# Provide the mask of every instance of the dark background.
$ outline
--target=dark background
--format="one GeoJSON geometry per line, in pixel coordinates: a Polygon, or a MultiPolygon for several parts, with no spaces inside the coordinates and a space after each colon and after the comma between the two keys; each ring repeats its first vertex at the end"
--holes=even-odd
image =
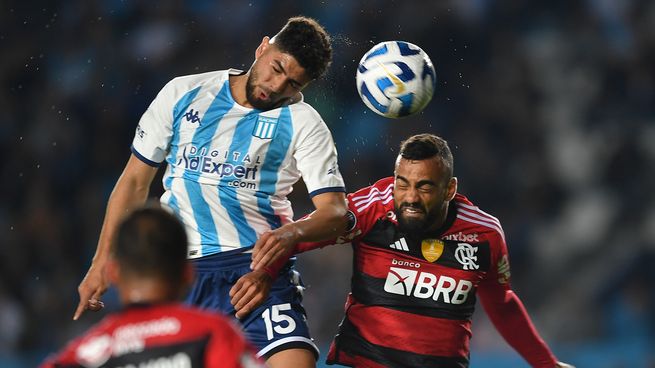
{"type": "MultiPolygon", "coordinates": [[[[263,36],[275,34],[289,16],[301,14],[316,17],[334,37],[334,62],[327,78],[306,89],[305,96],[331,127],[340,155],[340,168],[351,191],[391,174],[399,142],[414,133],[429,132],[444,136],[453,148],[460,191],[489,213],[501,218],[508,241],[514,288],[522,298],[541,333],[559,357],[581,367],[655,367],[655,241],[655,2],[642,0],[530,1],[455,0],[451,1],[157,1],[1,1],[0,10],[0,367],[31,366],[104,315],[87,313],[79,322],[70,320],[78,299],[76,289],[94,252],[108,196],[127,159],[137,120],[162,86],[173,77],[231,67],[247,69],[263,36]],[[422,114],[402,120],[386,120],[368,111],[358,96],[353,82],[357,62],[372,45],[385,40],[405,40],[421,46],[431,56],[439,79],[434,98],[422,114]]],[[[350,250],[344,246],[301,255],[299,263],[308,287],[305,300],[314,336],[324,353],[340,319],[350,276],[350,250]]],[[[479,307],[474,323],[472,367],[522,367],[526,364],[500,339],[479,307]]],[[[312,209],[303,184],[292,195],[297,216],[312,209]]],[[[114,293],[106,299],[110,310],[118,307],[114,293]]],[[[150,193],[157,197],[163,192],[158,179],[150,193]]]]}

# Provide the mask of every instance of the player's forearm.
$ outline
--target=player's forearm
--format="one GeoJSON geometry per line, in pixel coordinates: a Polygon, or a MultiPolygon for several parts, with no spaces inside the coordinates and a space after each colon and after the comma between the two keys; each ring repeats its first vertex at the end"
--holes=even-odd
{"type": "Polygon", "coordinates": [[[128,176],[124,174],[119,179],[110,196],[107,207],[99,239],[96,252],[93,258],[93,264],[104,263],[107,259],[109,252],[110,245],[113,241],[119,224],[121,220],[128,212],[137,207],[144,204],[148,196],[149,190],[149,183],[140,183],[136,178],[128,176]]]}
{"type": "Polygon", "coordinates": [[[501,300],[495,301],[485,300],[485,298],[481,298],[482,303],[490,318],[496,328],[503,337],[524,359],[530,363],[532,367],[551,368],[556,366],[557,360],[537,331],[521,301],[513,291],[507,290],[501,300]]]}
{"type": "Polygon", "coordinates": [[[335,203],[317,209],[304,219],[297,221],[288,225],[296,227],[297,239],[296,243],[301,242],[312,242],[332,239],[342,234],[346,231],[348,223],[347,212],[347,208],[345,204],[335,203]]]}

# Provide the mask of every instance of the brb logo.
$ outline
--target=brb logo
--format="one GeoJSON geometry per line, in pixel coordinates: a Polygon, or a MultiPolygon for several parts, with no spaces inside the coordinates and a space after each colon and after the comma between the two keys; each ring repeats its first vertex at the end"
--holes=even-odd
{"type": "Polygon", "coordinates": [[[428,272],[420,272],[416,270],[394,267],[390,267],[383,290],[389,293],[408,296],[412,296],[423,299],[432,298],[435,302],[441,299],[444,303],[453,304],[461,304],[466,301],[469,293],[473,287],[472,281],[464,280],[458,280],[444,275],[438,276],[428,272]]]}

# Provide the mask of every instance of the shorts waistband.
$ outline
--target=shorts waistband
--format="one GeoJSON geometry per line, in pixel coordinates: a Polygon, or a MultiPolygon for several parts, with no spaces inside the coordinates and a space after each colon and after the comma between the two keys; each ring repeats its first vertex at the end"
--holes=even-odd
{"type": "Polygon", "coordinates": [[[237,253],[218,253],[191,260],[197,271],[215,271],[218,269],[226,269],[239,268],[249,266],[252,260],[252,253],[239,252],[237,253]]]}

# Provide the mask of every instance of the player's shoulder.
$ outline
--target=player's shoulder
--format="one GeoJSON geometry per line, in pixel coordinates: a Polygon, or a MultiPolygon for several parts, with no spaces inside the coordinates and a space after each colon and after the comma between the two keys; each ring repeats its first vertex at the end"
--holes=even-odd
{"type": "Polygon", "coordinates": [[[220,85],[226,81],[231,73],[237,72],[237,70],[220,70],[194,74],[178,76],[172,79],[166,84],[165,88],[172,92],[181,93],[185,93],[198,87],[209,85],[220,85]]]}
{"type": "Polygon", "coordinates": [[[318,111],[312,106],[308,103],[304,101],[304,97],[301,97],[300,101],[287,105],[290,111],[293,120],[299,123],[307,124],[312,125],[325,125],[324,121],[318,111]]]}
{"type": "Polygon", "coordinates": [[[488,237],[497,237],[504,241],[505,237],[503,229],[499,219],[487,212],[481,209],[465,196],[459,193],[458,192],[453,200],[457,213],[455,226],[462,228],[468,228],[478,233],[484,234],[488,237]]]}
{"type": "Polygon", "coordinates": [[[352,193],[348,194],[349,205],[356,215],[373,211],[387,212],[389,210],[393,209],[393,193],[394,177],[386,177],[369,186],[360,189],[352,193]]]}

